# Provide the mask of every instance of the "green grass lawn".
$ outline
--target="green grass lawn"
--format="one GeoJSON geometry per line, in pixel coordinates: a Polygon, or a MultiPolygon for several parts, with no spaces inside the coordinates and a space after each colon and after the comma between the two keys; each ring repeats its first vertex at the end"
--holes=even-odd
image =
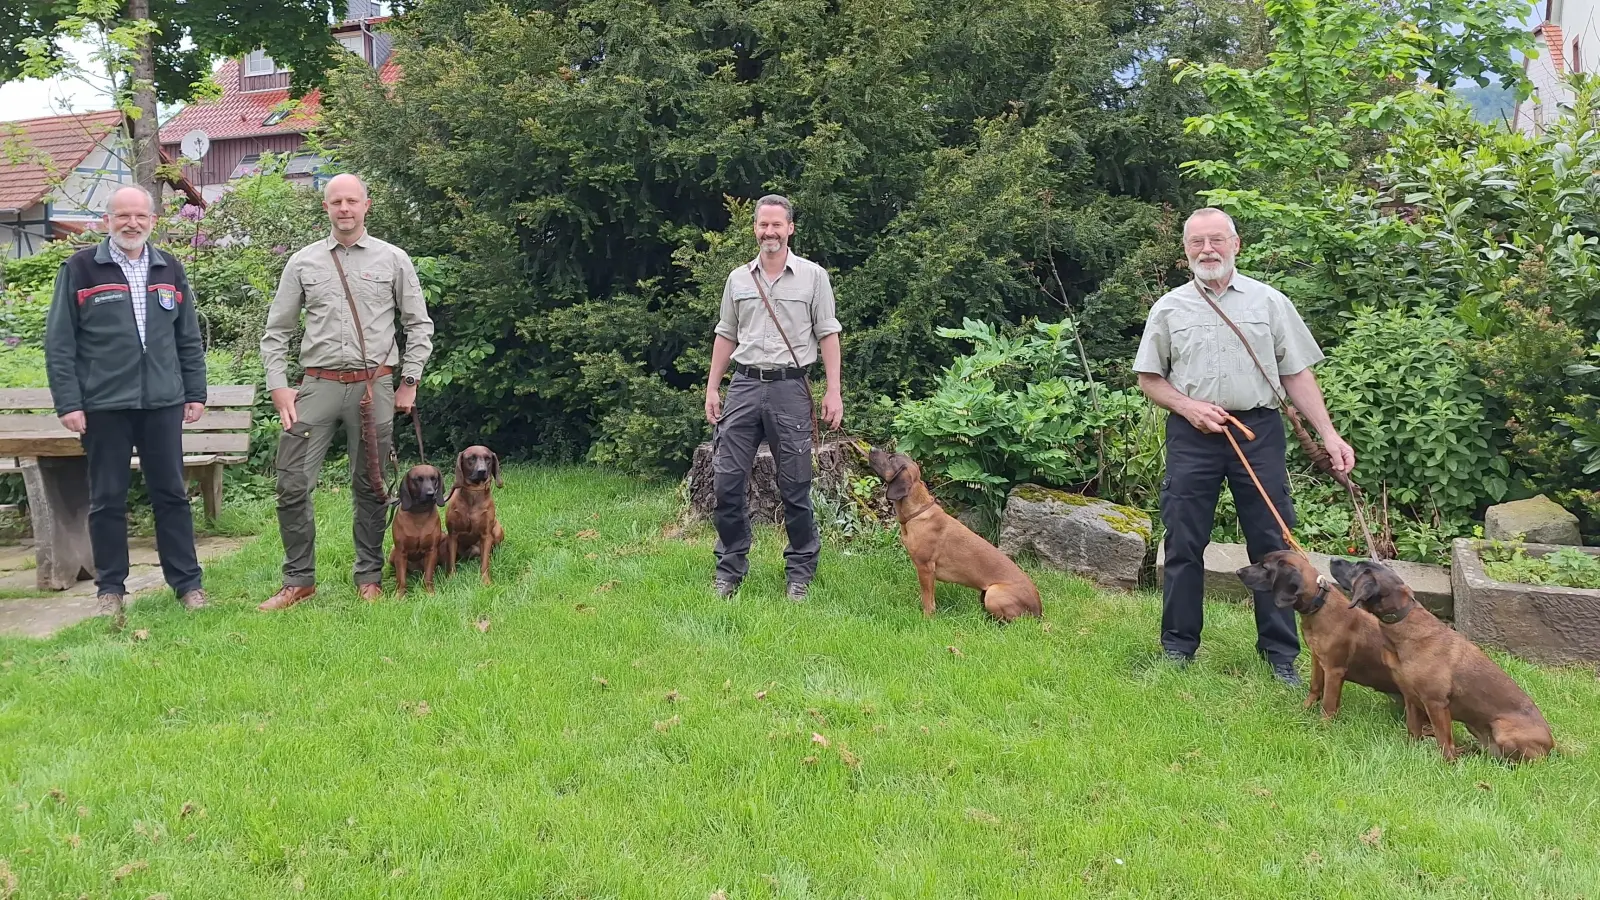
{"type": "Polygon", "coordinates": [[[269,534],[207,573],[215,608],[188,616],[165,594],[142,600],[122,636],[93,619],[48,642],[0,641],[0,896],[21,898],[506,897],[953,897],[1594,897],[1600,894],[1600,685],[1592,669],[1547,670],[1497,656],[1540,704],[1556,731],[1558,756],[1515,769],[1478,757],[1447,766],[1433,744],[1408,741],[1397,708],[1352,684],[1339,721],[1324,725],[1255,660],[1249,610],[1214,604],[1198,664],[1182,672],[1156,662],[1157,598],[1102,595],[1076,579],[1040,574],[1047,620],[997,627],[982,617],[972,591],[940,586],[938,616],[922,619],[913,571],[900,550],[827,551],[809,603],[784,600],[779,533],[759,532],[751,577],[733,603],[710,595],[711,534],[663,534],[674,513],[674,490],[583,470],[511,469],[497,501],[510,538],[487,589],[466,569],[439,589],[369,606],[353,596],[347,495],[319,491],[322,593],[284,615],[253,610],[277,585],[280,548],[265,503],[252,509],[269,534]]]}

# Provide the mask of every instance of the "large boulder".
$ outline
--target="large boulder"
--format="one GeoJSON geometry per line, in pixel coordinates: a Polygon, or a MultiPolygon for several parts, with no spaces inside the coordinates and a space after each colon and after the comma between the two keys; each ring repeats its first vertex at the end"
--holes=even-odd
{"type": "Polygon", "coordinates": [[[1485,537],[1492,540],[1510,541],[1520,535],[1526,543],[1580,546],[1582,541],[1577,517],[1541,494],[1528,499],[1495,505],[1488,508],[1485,517],[1485,537]]]}
{"type": "Polygon", "coordinates": [[[1151,519],[1141,511],[1106,501],[1025,483],[1013,489],[1007,500],[1001,524],[1000,549],[1012,557],[1028,551],[1047,565],[1085,577],[1105,587],[1130,589],[1136,588],[1151,533],[1151,519]]]}
{"type": "MultiPolygon", "coordinates": [[[[758,448],[747,490],[748,513],[753,524],[781,524],[783,520],[783,504],[777,488],[775,460],[768,446],[764,441],[758,448]]],[[[813,494],[821,493],[829,497],[843,497],[851,478],[870,473],[851,451],[847,441],[825,442],[818,450],[814,466],[813,494]]],[[[690,470],[684,482],[689,518],[706,521],[712,520],[716,504],[712,451],[712,444],[708,442],[697,447],[690,470]]]]}

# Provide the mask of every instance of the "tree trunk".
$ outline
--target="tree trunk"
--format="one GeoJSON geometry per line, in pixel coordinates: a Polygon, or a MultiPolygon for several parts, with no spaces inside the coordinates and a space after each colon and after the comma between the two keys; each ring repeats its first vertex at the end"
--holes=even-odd
{"type": "MultiPolygon", "coordinates": [[[[159,204],[161,185],[156,176],[159,159],[159,127],[155,83],[155,64],[153,54],[153,36],[147,34],[140,37],[136,56],[133,63],[131,89],[135,107],[139,110],[138,117],[131,120],[131,138],[133,146],[133,174],[136,183],[148,188],[159,204]]],[[[129,0],[128,16],[131,21],[142,21],[150,19],[150,0],[129,0]]]]}

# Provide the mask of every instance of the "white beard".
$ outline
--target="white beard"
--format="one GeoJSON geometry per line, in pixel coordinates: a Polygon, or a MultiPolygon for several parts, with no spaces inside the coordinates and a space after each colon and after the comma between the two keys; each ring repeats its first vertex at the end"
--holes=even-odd
{"type": "Polygon", "coordinates": [[[769,240],[762,243],[761,247],[763,252],[770,254],[777,254],[782,248],[782,242],[775,240],[769,240]]]}
{"type": "Polygon", "coordinates": [[[1233,264],[1227,260],[1218,262],[1199,262],[1194,265],[1195,274],[1203,281],[1215,281],[1225,279],[1233,273],[1233,264]]]}
{"type": "Polygon", "coordinates": [[[143,237],[131,243],[120,233],[113,233],[111,236],[113,243],[125,254],[132,257],[142,253],[142,250],[148,239],[143,237]]]}

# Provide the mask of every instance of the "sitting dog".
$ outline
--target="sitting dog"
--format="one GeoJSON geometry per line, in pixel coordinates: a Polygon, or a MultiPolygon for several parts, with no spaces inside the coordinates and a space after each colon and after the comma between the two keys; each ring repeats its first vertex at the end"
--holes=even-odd
{"type": "Polygon", "coordinates": [[[1474,643],[1442,622],[1416,602],[1413,592],[1392,570],[1378,562],[1334,559],[1330,566],[1334,579],[1352,596],[1351,606],[1361,605],[1378,618],[1385,641],[1385,656],[1405,701],[1408,732],[1420,740],[1424,718],[1430,721],[1444,758],[1451,762],[1461,755],[1453,740],[1452,721],[1461,721],[1487,752],[1498,758],[1516,761],[1540,759],[1555,747],[1550,727],[1530,697],[1474,643]]]}
{"type": "Polygon", "coordinates": [[[503,487],[498,456],[484,446],[475,445],[462,450],[456,459],[455,478],[447,501],[446,524],[449,533],[445,539],[447,574],[454,574],[457,558],[470,558],[475,554],[480,558],[481,580],[484,585],[490,585],[490,559],[493,552],[504,540],[504,531],[497,519],[490,483],[497,487],[503,487]]]}
{"type": "Polygon", "coordinates": [[[1021,615],[1042,616],[1041,600],[1036,586],[1014,561],[944,511],[921,481],[919,465],[903,453],[891,454],[875,447],[867,454],[869,465],[882,481],[901,526],[900,539],[917,570],[924,616],[934,615],[935,580],[962,585],[979,590],[981,603],[991,616],[1006,623],[1021,615]]]}
{"type": "Polygon", "coordinates": [[[1241,582],[1252,590],[1269,592],[1278,608],[1294,608],[1299,615],[1303,636],[1311,651],[1312,675],[1309,692],[1304,704],[1307,710],[1321,700],[1323,719],[1332,719],[1340,709],[1342,686],[1347,679],[1401,700],[1401,693],[1390,667],[1383,659],[1384,642],[1378,621],[1364,610],[1352,608],[1339,589],[1320,576],[1307,558],[1288,550],[1267,553],[1259,563],[1236,570],[1241,582]]]}
{"type": "Polygon", "coordinates": [[[433,577],[443,536],[438,509],[445,504],[442,473],[432,465],[416,465],[407,471],[399,486],[399,507],[392,525],[393,544],[389,559],[396,575],[397,595],[404,596],[407,589],[408,564],[422,566],[424,589],[431,593],[434,589],[433,577]]]}

